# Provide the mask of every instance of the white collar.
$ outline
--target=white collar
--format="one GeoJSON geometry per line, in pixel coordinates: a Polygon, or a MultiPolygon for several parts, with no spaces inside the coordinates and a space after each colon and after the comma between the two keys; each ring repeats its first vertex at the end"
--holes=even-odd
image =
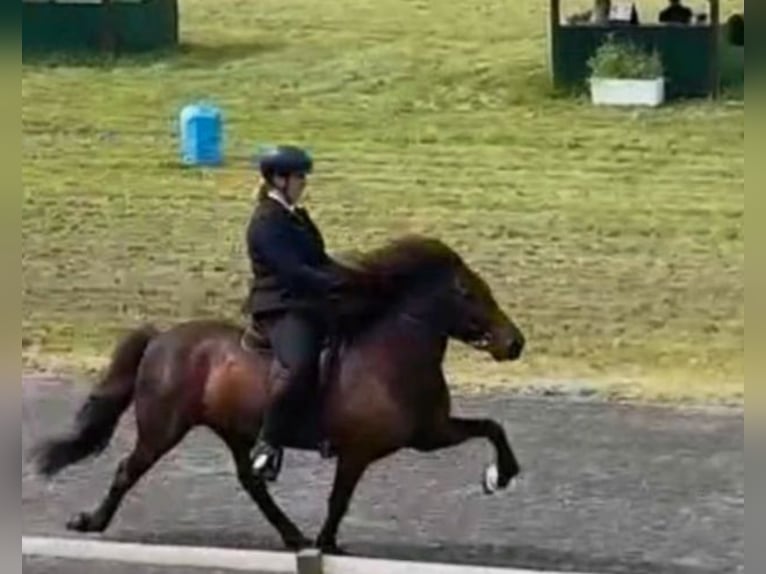
{"type": "Polygon", "coordinates": [[[273,189],[268,192],[267,196],[275,201],[281,205],[286,209],[292,213],[295,213],[296,206],[289,203],[285,199],[281,193],[273,189]]]}

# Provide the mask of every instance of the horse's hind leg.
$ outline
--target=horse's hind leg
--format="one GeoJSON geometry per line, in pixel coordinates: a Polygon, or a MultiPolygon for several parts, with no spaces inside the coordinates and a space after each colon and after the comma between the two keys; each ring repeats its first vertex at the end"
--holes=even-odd
{"type": "Polygon", "coordinates": [[[81,532],[102,532],[108,527],[125,496],[135,485],[156,463],[164,455],[177,445],[190,429],[190,425],[181,421],[179,417],[161,417],[156,404],[147,404],[147,409],[142,411],[137,403],[138,438],[132,452],[120,462],[107,494],[95,511],[78,513],[67,524],[68,529],[81,532]]]}
{"type": "Polygon", "coordinates": [[[495,448],[497,455],[497,464],[489,466],[485,471],[483,482],[483,487],[488,494],[493,492],[499,488],[506,488],[519,473],[520,469],[517,459],[511,448],[504,430],[500,424],[490,419],[471,419],[448,417],[419,435],[413,445],[416,449],[426,452],[456,446],[470,439],[477,438],[484,438],[490,441],[495,448]]]}
{"type": "Polygon", "coordinates": [[[248,438],[236,436],[232,434],[218,431],[219,435],[230,448],[235,463],[238,479],[241,485],[250,496],[267,519],[277,530],[282,538],[285,545],[291,549],[298,549],[310,546],[311,542],[305,537],[298,528],[284,513],[271,496],[264,481],[253,473],[250,457],[250,452],[253,445],[253,440],[248,438]]]}

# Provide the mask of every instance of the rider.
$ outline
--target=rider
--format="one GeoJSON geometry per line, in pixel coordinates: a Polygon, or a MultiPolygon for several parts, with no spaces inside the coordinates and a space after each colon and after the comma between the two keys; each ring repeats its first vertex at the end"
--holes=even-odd
{"type": "Polygon", "coordinates": [[[269,480],[275,480],[281,462],[282,450],[279,446],[278,412],[288,394],[310,392],[314,389],[318,378],[320,352],[327,332],[326,317],[329,302],[346,284],[341,267],[326,255],[323,237],[305,209],[298,206],[306,185],[306,177],[312,171],[313,163],[309,154],[300,147],[284,145],[276,147],[261,155],[258,162],[263,181],[258,193],[257,203],[247,229],[247,246],[254,278],[249,299],[249,309],[254,324],[263,326],[274,350],[275,362],[271,370],[271,384],[273,400],[266,412],[260,435],[253,451],[253,468],[255,473],[269,480]]]}

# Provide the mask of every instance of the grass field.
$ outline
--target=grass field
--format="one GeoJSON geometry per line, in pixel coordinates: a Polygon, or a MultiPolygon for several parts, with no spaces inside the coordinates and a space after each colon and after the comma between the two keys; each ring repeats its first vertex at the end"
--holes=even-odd
{"type": "MultiPolygon", "coordinates": [[[[457,344],[450,352],[449,373],[457,385],[586,384],[613,395],[653,399],[744,400],[744,102],[676,104],[653,112],[594,109],[586,100],[556,98],[548,89],[544,2],[491,0],[182,0],[182,54],[110,64],[24,65],[22,81],[22,134],[24,198],[22,216],[23,328],[22,353],[27,369],[100,367],[117,333],[141,320],[169,321],[210,315],[237,318],[248,277],[242,236],[257,181],[246,160],[260,143],[290,140],[309,144],[316,153],[318,171],[312,182],[310,205],[333,251],[371,247],[407,231],[442,236],[489,280],[499,299],[529,335],[528,355],[520,365],[501,366],[457,344]],[[213,100],[225,109],[228,164],[220,170],[179,169],[175,120],[181,105],[199,98],[213,100]]],[[[744,2],[724,2],[724,16],[744,2]]]]}

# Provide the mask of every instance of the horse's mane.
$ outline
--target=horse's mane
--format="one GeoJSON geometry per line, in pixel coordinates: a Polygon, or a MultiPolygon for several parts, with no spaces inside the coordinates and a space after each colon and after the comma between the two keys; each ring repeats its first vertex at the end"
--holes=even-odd
{"type": "Polygon", "coordinates": [[[390,310],[405,297],[417,293],[423,286],[434,283],[452,273],[464,264],[458,254],[442,241],[431,237],[416,235],[408,235],[389,242],[380,247],[364,252],[350,252],[338,259],[351,271],[352,282],[359,286],[351,295],[349,305],[344,309],[343,334],[350,337],[369,326],[390,310]]]}
{"type": "Polygon", "coordinates": [[[462,260],[456,252],[439,239],[417,235],[407,235],[368,252],[349,254],[349,265],[363,277],[388,283],[394,280],[406,283],[453,270],[462,264],[462,260]]]}

